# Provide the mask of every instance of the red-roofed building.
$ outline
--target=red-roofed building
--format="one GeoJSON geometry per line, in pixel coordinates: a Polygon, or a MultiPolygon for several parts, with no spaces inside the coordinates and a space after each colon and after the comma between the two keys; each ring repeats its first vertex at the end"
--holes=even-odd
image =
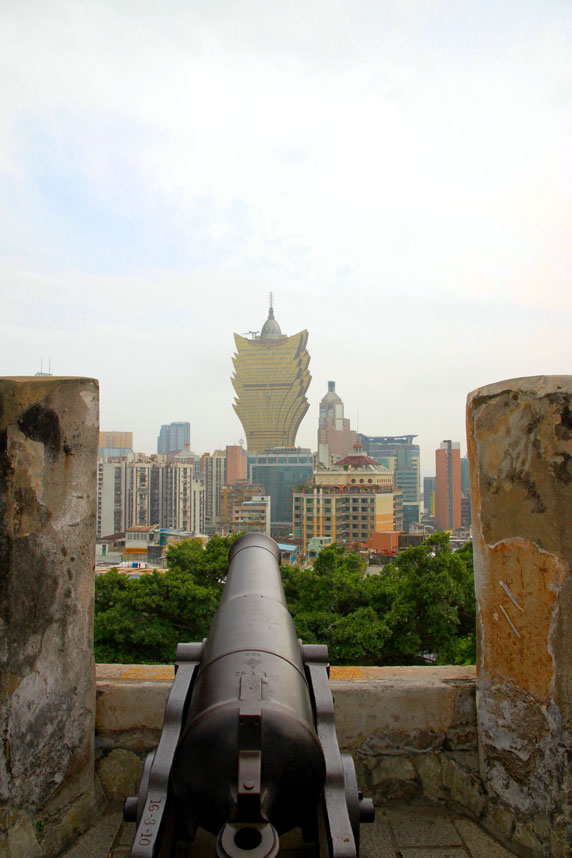
{"type": "Polygon", "coordinates": [[[327,537],[342,544],[363,545],[377,532],[394,532],[402,529],[403,521],[402,490],[394,487],[393,473],[359,450],[362,445],[354,445],[354,453],[341,459],[332,468],[315,470],[313,480],[300,491],[294,493],[294,537],[304,552],[309,540],[315,537],[327,537]]]}

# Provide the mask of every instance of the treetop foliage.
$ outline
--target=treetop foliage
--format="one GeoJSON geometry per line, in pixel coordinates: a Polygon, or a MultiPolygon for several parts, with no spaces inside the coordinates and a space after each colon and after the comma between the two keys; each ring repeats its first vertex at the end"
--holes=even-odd
{"type": "Polygon", "coordinates": [[[235,536],[223,537],[213,536],[204,548],[199,540],[184,541],[168,547],[166,554],[167,570],[164,574],[156,571],[132,579],[114,569],[96,577],[94,633],[96,661],[107,663],[168,663],[173,661],[177,643],[183,641],[200,641],[206,636],[221,596],[229,565],[228,553],[235,536]]]}
{"type": "Polygon", "coordinates": [[[405,550],[376,574],[364,575],[363,562],[358,554],[346,552],[335,544],[321,550],[313,569],[284,568],[283,574],[286,596],[297,630],[305,643],[328,643],[332,664],[413,664],[426,662],[449,663],[474,661],[475,598],[472,565],[472,545],[465,546],[463,554],[450,550],[448,534],[436,533],[419,546],[405,550]]]}
{"type": "MultiPolygon", "coordinates": [[[[362,664],[475,663],[475,600],[472,561],[472,543],[453,553],[446,533],[434,533],[420,546],[408,549],[374,574],[365,574],[365,562],[360,555],[335,544],[323,548],[311,568],[281,567],[285,594],[299,637],[306,643],[328,644],[331,664],[362,664]]],[[[175,544],[167,549],[167,573],[153,572],[132,580],[112,570],[96,578],[95,641],[96,659],[103,662],[144,663],[171,663],[178,642],[204,639],[221,596],[228,569],[228,552],[237,536],[212,537],[204,548],[196,539],[175,544]]]]}
{"type": "Polygon", "coordinates": [[[187,540],[168,546],[166,553],[166,561],[168,572],[190,575],[196,583],[222,591],[223,586],[228,572],[229,562],[228,558],[231,545],[238,537],[238,533],[226,537],[212,536],[204,548],[200,540],[187,540]]]}

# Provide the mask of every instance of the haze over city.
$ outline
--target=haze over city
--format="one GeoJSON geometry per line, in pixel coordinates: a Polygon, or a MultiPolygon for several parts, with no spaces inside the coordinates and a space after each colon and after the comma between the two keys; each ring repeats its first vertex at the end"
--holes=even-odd
{"type": "Polygon", "coordinates": [[[572,7],[566,2],[320,2],[179,2],[3,3],[0,156],[1,375],[32,375],[50,360],[53,374],[95,376],[100,382],[102,429],[133,430],[137,449],[153,453],[161,423],[191,420],[191,448],[199,453],[238,442],[244,432],[232,408],[233,334],[262,329],[270,290],[283,334],[309,330],[310,407],[296,441],[315,450],[319,402],[333,379],[353,428],[370,435],[417,433],[424,475],[434,472],[434,451],[444,437],[465,443],[465,395],[479,385],[517,376],[570,372],[572,305],[571,275],[572,7]]]}

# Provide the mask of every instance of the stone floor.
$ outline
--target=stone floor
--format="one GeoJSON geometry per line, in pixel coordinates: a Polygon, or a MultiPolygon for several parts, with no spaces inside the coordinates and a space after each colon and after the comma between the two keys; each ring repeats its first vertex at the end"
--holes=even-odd
{"type": "MultiPolygon", "coordinates": [[[[512,854],[502,847],[473,821],[439,807],[422,804],[394,805],[376,808],[376,823],[362,826],[360,858],[511,858],[512,854]]],[[[103,818],[63,854],[62,858],[128,858],[135,827],[134,823],[124,823],[119,812],[103,818]]],[[[282,838],[280,854],[292,858],[314,856],[315,850],[310,846],[300,846],[295,832],[282,838]]],[[[211,858],[214,854],[214,838],[200,831],[189,853],[189,858],[211,858]]]]}

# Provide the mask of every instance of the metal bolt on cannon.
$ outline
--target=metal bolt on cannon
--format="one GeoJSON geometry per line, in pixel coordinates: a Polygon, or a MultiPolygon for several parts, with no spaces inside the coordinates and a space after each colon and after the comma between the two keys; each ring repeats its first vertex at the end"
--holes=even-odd
{"type": "Polygon", "coordinates": [[[301,644],[287,608],[280,575],[280,552],[274,540],[261,533],[248,533],[239,538],[231,547],[228,579],[208,636],[203,643],[178,644],[175,678],[166,706],[163,730],[157,749],[147,759],[138,796],[125,800],[124,819],[138,822],[130,858],[174,858],[200,827],[217,835],[217,858],[275,858],[279,849],[279,835],[300,826],[305,840],[317,842],[320,858],[357,858],[360,822],[373,822],[374,804],[359,793],[352,757],[340,753],[335,730],[333,701],[328,678],[329,670],[327,646],[301,644]]]}

